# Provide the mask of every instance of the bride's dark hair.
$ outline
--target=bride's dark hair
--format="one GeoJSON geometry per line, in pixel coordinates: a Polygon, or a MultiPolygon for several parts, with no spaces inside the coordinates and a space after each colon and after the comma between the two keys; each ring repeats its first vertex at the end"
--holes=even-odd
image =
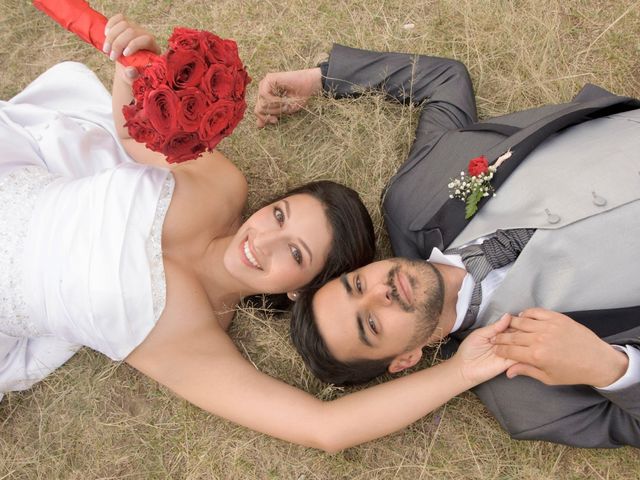
{"type": "MultiPolygon", "coordinates": [[[[310,282],[298,290],[317,289],[329,280],[345,272],[353,270],[371,262],[375,254],[375,238],[372,220],[358,193],[350,188],[335,182],[326,180],[307,183],[269,200],[266,204],[270,204],[296,194],[306,194],[312,196],[322,203],[329,224],[332,230],[332,240],[328,256],[324,267],[310,282]]],[[[267,307],[278,309],[285,309],[290,306],[290,302],[286,294],[265,295],[267,307]]],[[[250,304],[256,305],[256,300],[262,296],[248,298],[250,304]]]]}

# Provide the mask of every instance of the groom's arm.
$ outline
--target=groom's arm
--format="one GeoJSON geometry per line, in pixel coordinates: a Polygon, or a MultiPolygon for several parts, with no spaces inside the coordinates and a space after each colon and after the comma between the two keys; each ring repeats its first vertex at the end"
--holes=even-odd
{"type": "Polygon", "coordinates": [[[353,97],[368,91],[380,91],[392,99],[406,104],[423,105],[417,132],[422,142],[433,141],[448,130],[460,128],[476,121],[477,117],[475,101],[471,81],[465,66],[457,60],[413,54],[375,52],[347,47],[336,44],[333,48],[328,62],[319,67],[303,70],[272,73],[267,74],[260,83],[258,100],[255,109],[259,127],[276,122],[281,115],[295,112],[303,108],[311,97],[323,92],[336,98],[353,97]]]}
{"type": "Polygon", "coordinates": [[[438,136],[448,130],[461,128],[477,120],[476,106],[471,81],[466,68],[462,63],[452,59],[414,54],[376,52],[352,48],[335,44],[326,67],[326,75],[323,79],[323,90],[336,98],[353,97],[368,91],[378,91],[384,93],[389,98],[403,103],[423,106],[418,127],[418,135],[423,137],[430,134],[438,136]]]}

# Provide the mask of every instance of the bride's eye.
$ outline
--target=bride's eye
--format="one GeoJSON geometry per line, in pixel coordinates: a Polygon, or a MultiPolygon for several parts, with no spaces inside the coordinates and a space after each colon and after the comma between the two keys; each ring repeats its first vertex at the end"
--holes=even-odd
{"type": "Polygon", "coordinates": [[[292,256],[298,265],[302,264],[302,255],[299,249],[291,244],[290,248],[292,256]]]}
{"type": "Polygon", "coordinates": [[[284,223],[285,217],[284,212],[278,207],[274,207],[273,213],[274,217],[280,226],[284,223]]]}

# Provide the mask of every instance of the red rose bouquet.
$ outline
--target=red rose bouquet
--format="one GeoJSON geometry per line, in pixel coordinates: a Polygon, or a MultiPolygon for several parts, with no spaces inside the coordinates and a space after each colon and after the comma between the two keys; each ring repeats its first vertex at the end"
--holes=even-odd
{"type": "MultiPolygon", "coordinates": [[[[197,158],[206,150],[212,150],[224,137],[229,135],[241,120],[246,108],[245,89],[250,79],[238,55],[235,41],[223,39],[209,32],[176,27],[169,40],[168,50],[162,55],[156,55],[150,52],[141,52],[118,59],[123,65],[139,67],[140,75],[132,85],[134,100],[133,104],[123,107],[123,113],[130,136],[153,150],[165,154],[169,163],[180,162],[197,158]]],[[[105,39],[104,30],[107,18],[91,9],[85,0],[33,0],[34,5],[66,28],[97,48],[101,51],[105,39]]]]}

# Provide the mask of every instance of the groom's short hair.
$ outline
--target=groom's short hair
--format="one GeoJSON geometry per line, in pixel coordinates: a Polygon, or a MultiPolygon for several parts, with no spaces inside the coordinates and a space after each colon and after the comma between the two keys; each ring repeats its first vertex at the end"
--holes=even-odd
{"type": "Polygon", "coordinates": [[[293,307],[290,331],[291,339],[294,346],[311,372],[322,381],[340,386],[345,385],[354,385],[367,382],[385,373],[394,357],[390,357],[376,360],[362,359],[345,362],[338,360],[332,355],[320,333],[316,323],[313,307],[313,299],[319,288],[300,291],[293,307]]]}

